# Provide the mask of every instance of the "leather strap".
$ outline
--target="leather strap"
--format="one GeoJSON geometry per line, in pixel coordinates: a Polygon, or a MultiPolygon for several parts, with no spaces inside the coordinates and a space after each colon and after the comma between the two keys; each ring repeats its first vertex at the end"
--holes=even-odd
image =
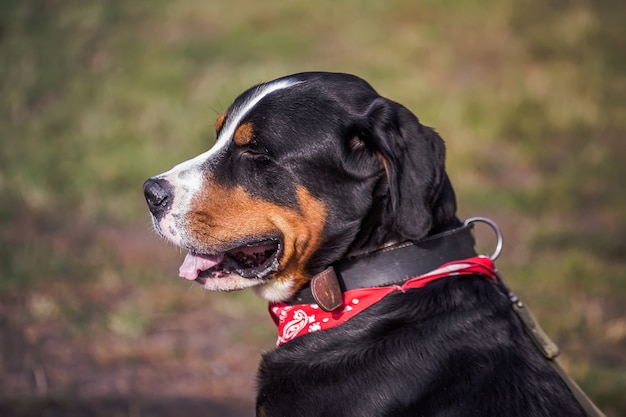
{"type": "Polygon", "coordinates": [[[287,304],[317,304],[326,311],[332,311],[341,305],[341,293],[352,289],[374,287],[380,287],[400,283],[433,270],[446,263],[476,256],[471,223],[458,228],[427,237],[417,242],[407,242],[363,255],[338,261],[312,279],[311,283],[298,292],[287,304]]]}
{"type": "Polygon", "coordinates": [[[528,337],[532,340],[537,348],[568,387],[575,398],[588,417],[606,417],[604,413],[598,408],[578,385],[563,369],[557,361],[557,357],[559,353],[558,347],[549,337],[541,327],[530,310],[510,289],[506,283],[502,275],[498,272],[497,276],[500,283],[510,300],[514,311],[520,320],[528,337]]]}
{"type": "Polygon", "coordinates": [[[336,275],[334,268],[331,266],[315,276],[311,281],[310,286],[313,298],[316,300],[318,305],[325,311],[330,312],[340,307],[343,302],[342,291],[339,285],[338,277],[336,275]]]}
{"type": "Polygon", "coordinates": [[[583,409],[587,417],[606,417],[606,415],[598,408],[578,385],[562,368],[556,359],[556,358],[548,359],[548,362],[559,375],[566,384],[579,404],[583,409]]]}

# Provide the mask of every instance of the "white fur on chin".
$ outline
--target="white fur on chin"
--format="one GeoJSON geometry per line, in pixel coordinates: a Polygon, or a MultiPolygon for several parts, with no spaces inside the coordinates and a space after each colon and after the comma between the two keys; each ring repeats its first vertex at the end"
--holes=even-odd
{"type": "Polygon", "coordinates": [[[276,303],[285,301],[292,297],[295,291],[294,290],[293,281],[289,280],[281,280],[274,279],[253,288],[258,296],[270,302],[276,303]]]}

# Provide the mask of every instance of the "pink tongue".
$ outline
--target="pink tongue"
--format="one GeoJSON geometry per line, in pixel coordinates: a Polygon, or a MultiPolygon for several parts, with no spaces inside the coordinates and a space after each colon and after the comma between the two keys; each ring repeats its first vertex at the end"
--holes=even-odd
{"type": "Polygon", "coordinates": [[[189,280],[195,280],[201,271],[205,271],[218,264],[223,261],[223,255],[200,255],[189,251],[179,269],[179,276],[189,280]]]}

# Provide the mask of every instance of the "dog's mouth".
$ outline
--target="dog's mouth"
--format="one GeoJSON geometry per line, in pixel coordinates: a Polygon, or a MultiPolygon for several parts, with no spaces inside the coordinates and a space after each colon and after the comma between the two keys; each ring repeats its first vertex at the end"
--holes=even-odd
{"type": "Polygon", "coordinates": [[[217,280],[227,278],[235,274],[243,278],[261,280],[265,279],[278,268],[278,261],[282,246],[279,241],[271,240],[240,246],[222,253],[208,254],[202,254],[190,250],[186,256],[179,270],[179,275],[185,279],[197,281],[204,285],[209,280],[217,280]]]}

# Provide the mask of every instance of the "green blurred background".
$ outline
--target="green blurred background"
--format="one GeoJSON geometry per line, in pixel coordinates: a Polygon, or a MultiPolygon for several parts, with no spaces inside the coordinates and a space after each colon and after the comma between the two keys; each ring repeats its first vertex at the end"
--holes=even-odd
{"type": "MultiPolygon", "coordinates": [[[[214,139],[213,121],[245,87],[294,72],[316,70],[350,72],[366,78],[381,94],[407,106],[426,124],[435,127],[448,144],[448,171],[457,191],[461,216],[485,215],[499,222],[505,237],[505,251],[497,263],[510,285],[534,310],[543,326],[561,347],[564,366],[608,416],[626,416],[626,24],[626,3],[618,0],[382,1],[333,0],[260,2],[249,0],[178,1],[144,0],[0,0],[0,415],[250,415],[254,394],[254,374],[261,351],[272,347],[275,333],[263,302],[250,293],[211,294],[176,277],[183,253],[159,240],[151,229],[141,187],[143,180],[207,149],[214,139]]],[[[486,233],[483,245],[488,252],[492,245],[486,233]]]]}

